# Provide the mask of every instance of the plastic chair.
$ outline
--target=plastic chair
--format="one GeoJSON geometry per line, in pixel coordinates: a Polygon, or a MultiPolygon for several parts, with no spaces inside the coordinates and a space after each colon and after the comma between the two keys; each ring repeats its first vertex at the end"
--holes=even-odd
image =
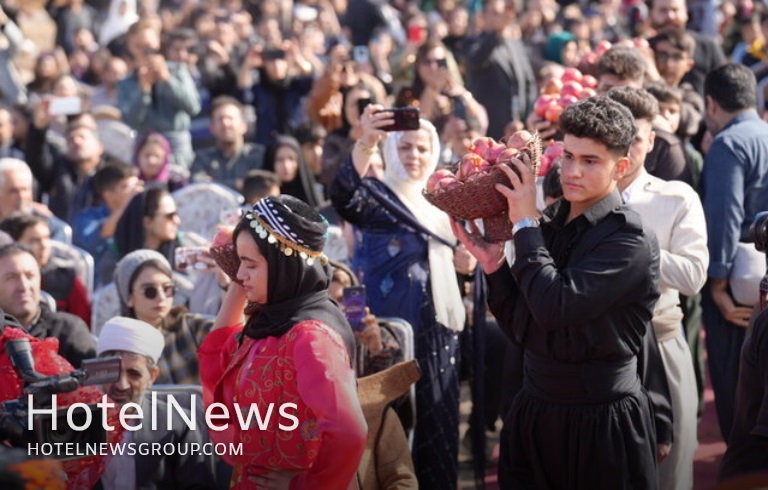
{"type": "MultiPolygon", "coordinates": [[[[409,322],[401,318],[391,317],[376,317],[380,326],[385,326],[396,335],[403,352],[404,361],[410,361],[415,359],[415,341],[413,328],[409,322]]],[[[414,421],[416,420],[416,389],[415,383],[411,385],[407,398],[411,413],[414,421]]],[[[413,447],[414,428],[410,427],[406,429],[410,448],[413,447]]]]}
{"type": "Polygon", "coordinates": [[[93,296],[94,290],[94,285],[95,263],[93,257],[86,251],[76,246],[55,240],[51,240],[52,251],[51,252],[52,256],[61,261],[63,266],[70,266],[74,268],[77,276],[82,281],[88,292],[89,296],[93,296]]]}
{"type": "Polygon", "coordinates": [[[49,293],[43,290],[40,291],[41,300],[48,305],[52,312],[57,312],[57,306],[55,298],[49,293]]]}
{"type": "Polygon", "coordinates": [[[118,292],[113,282],[99,288],[92,294],[92,299],[91,331],[97,339],[103,326],[110,318],[120,315],[120,302],[118,292]]]}
{"type": "Polygon", "coordinates": [[[237,209],[243,204],[244,198],[240,193],[220,184],[204,182],[188,185],[176,191],[172,195],[177,204],[179,216],[181,221],[180,230],[194,232],[208,240],[212,240],[217,230],[216,225],[220,223],[222,213],[237,209]]]}

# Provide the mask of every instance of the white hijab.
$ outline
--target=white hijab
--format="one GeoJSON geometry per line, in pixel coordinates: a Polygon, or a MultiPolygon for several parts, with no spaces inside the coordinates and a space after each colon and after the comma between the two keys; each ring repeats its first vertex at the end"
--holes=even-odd
{"type": "MultiPolygon", "coordinates": [[[[436,169],[440,154],[440,142],[436,129],[428,120],[420,119],[420,130],[428,132],[431,142],[431,158],[420,179],[412,179],[406,171],[399,157],[398,146],[404,132],[391,132],[383,142],[383,158],[385,166],[384,182],[423,226],[435,235],[450,243],[456,243],[448,217],[444,212],[433,206],[423,197],[422,192],[429,177],[436,169]]],[[[453,260],[453,252],[451,248],[430,236],[428,240],[428,256],[432,297],[436,312],[436,321],[454,331],[462,331],[465,321],[465,310],[456,278],[453,260]]]]}
{"type": "Polygon", "coordinates": [[[98,41],[100,46],[107,46],[111,41],[127,32],[131,25],[140,20],[137,11],[136,0],[111,0],[107,16],[99,31],[99,37],[98,41]],[[121,7],[125,3],[124,12],[121,14],[121,7]]]}

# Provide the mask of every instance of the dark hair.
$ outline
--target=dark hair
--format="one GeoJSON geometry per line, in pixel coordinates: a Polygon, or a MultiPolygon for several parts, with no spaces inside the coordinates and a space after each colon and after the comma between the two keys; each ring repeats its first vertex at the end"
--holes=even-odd
{"type": "Polygon", "coordinates": [[[166,195],[170,195],[170,192],[164,186],[153,186],[143,192],[145,192],[144,201],[144,217],[153,217],[158,210],[160,199],[166,195]]]}
{"type": "Polygon", "coordinates": [[[704,89],[705,95],[711,97],[726,112],[734,112],[757,107],[757,86],[754,72],[742,64],[728,63],[709,72],[706,77],[704,89]]]}
{"type": "Polygon", "coordinates": [[[648,92],[656,98],[659,103],[676,103],[681,106],[683,99],[682,92],[679,88],[670,86],[663,82],[651,82],[644,87],[648,92]]]}
{"type": "Polygon", "coordinates": [[[242,103],[234,97],[227,95],[221,95],[214,98],[211,103],[211,111],[210,109],[211,116],[218,109],[224,106],[230,105],[236,107],[244,118],[244,107],[242,103]]]}
{"type": "Polygon", "coordinates": [[[633,80],[642,81],[645,73],[645,61],[637,51],[631,48],[624,46],[614,46],[602,55],[598,63],[597,70],[598,78],[603,75],[612,75],[622,80],[633,80]]]}
{"type": "Polygon", "coordinates": [[[12,213],[6,218],[0,221],[0,231],[6,232],[13,240],[18,241],[27,229],[38,224],[44,224],[49,227],[47,219],[43,217],[27,212],[16,211],[12,213]]]}
{"type": "Polygon", "coordinates": [[[245,203],[252,203],[256,200],[267,196],[270,189],[277,186],[278,190],[282,183],[278,175],[271,171],[259,169],[254,169],[247,173],[243,181],[241,192],[245,199],[245,203]]]}
{"type": "Polygon", "coordinates": [[[31,249],[27,246],[17,242],[12,243],[0,246],[0,259],[7,257],[23,254],[28,254],[34,258],[34,255],[31,249]]]}
{"type": "Polygon", "coordinates": [[[165,36],[163,44],[163,51],[167,51],[167,50],[173,43],[181,41],[185,41],[192,42],[196,44],[199,42],[199,37],[194,29],[181,27],[176,29],[165,36]]]}
{"type": "Polygon", "coordinates": [[[446,63],[452,55],[450,51],[441,40],[428,40],[417,49],[415,60],[413,67],[413,81],[412,85],[413,95],[416,99],[420,98],[425,88],[425,84],[419,73],[419,67],[427,56],[429,52],[435,49],[441,48],[445,51],[446,63]]]}
{"type": "Polygon", "coordinates": [[[649,43],[654,52],[659,43],[666,42],[676,49],[685,52],[688,57],[692,57],[695,49],[695,42],[692,36],[685,31],[687,30],[676,27],[670,27],[660,31],[657,35],[649,39],[649,43]]]}
{"type": "Polygon", "coordinates": [[[606,96],[627,107],[635,120],[642,119],[652,121],[659,113],[659,108],[658,101],[647,91],[643,89],[637,89],[630,87],[614,87],[606,93],[606,96]]]}
{"type": "Polygon", "coordinates": [[[543,180],[542,185],[543,194],[545,198],[559,199],[563,196],[563,192],[560,179],[561,165],[559,161],[552,164],[552,165],[547,172],[543,180]]]}
{"type": "Polygon", "coordinates": [[[94,191],[97,196],[102,197],[105,191],[114,189],[122,180],[139,175],[138,167],[132,165],[118,160],[112,160],[105,164],[96,171],[93,177],[93,185],[94,191]]]}
{"type": "Polygon", "coordinates": [[[632,115],[628,108],[606,96],[595,96],[577,102],[565,109],[559,120],[559,125],[564,135],[571,135],[578,138],[588,138],[605,145],[608,150],[617,155],[626,156],[637,132],[632,115]]]}

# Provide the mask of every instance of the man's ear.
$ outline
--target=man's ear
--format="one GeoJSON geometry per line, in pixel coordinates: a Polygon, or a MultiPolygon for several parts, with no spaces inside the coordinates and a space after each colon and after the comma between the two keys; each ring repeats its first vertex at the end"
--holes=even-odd
{"type": "Polygon", "coordinates": [[[655,143],[656,133],[656,132],[652,130],[649,135],[649,145],[648,152],[650,153],[653,149],[655,143]]]}
{"type": "Polygon", "coordinates": [[[620,180],[625,176],[630,167],[630,161],[628,156],[623,156],[618,159],[616,164],[614,168],[614,174],[613,176],[614,180],[618,182],[620,180]]]}
{"type": "Polygon", "coordinates": [[[709,95],[705,95],[705,114],[711,117],[714,116],[715,112],[719,107],[718,103],[709,95]]]}
{"type": "Polygon", "coordinates": [[[159,367],[155,366],[149,372],[151,381],[150,386],[154,384],[160,372],[159,367]]]}
{"type": "Polygon", "coordinates": [[[689,57],[686,62],[686,73],[687,73],[693,68],[695,64],[695,60],[691,57],[689,57]]]}

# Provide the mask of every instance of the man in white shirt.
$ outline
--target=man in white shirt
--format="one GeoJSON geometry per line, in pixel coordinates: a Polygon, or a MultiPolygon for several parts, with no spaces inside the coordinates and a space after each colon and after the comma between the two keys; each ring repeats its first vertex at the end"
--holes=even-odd
{"type": "Polygon", "coordinates": [[[697,194],[688,184],[678,181],[665,181],[650,175],[644,168],[645,157],[652,149],[655,136],[651,125],[658,112],[658,103],[652,95],[643,89],[621,87],[613,89],[606,94],[631,110],[638,130],[637,136],[630,149],[630,168],[618,184],[623,200],[642,217],[644,226],[656,234],[661,252],[660,269],[661,295],[654,310],[653,323],[665,367],[672,402],[674,439],[669,454],[659,465],[660,489],[691,489],[693,484],[693,458],[697,445],[697,397],[696,381],[689,347],[682,334],[681,325],[683,314],[679,304],[679,294],[694,295],[704,286],[709,259],[704,211],[697,194]]]}

